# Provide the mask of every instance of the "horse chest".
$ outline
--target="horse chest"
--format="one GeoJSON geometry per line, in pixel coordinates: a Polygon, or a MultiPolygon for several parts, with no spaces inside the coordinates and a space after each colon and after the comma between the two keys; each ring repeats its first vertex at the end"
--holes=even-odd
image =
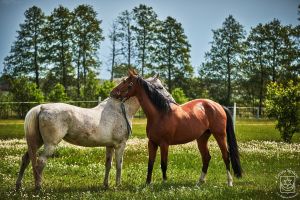
{"type": "Polygon", "coordinates": [[[172,137],[172,128],[167,126],[165,126],[161,123],[155,122],[157,123],[148,123],[146,129],[148,139],[154,142],[159,145],[161,142],[165,142],[169,143],[172,137]]]}

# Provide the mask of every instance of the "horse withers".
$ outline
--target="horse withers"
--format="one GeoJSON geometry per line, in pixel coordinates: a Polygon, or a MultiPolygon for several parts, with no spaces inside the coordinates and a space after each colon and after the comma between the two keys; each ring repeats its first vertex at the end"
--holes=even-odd
{"type": "Polygon", "coordinates": [[[135,96],[138,100],[147,118],[147,125],[146,129],[148,140],[148,154],[149,152],[148,169],[146,183],[150,183],[152,175],[153,165],[155,161],[157,149],[160,147],[161,155],[161,167],[163,176],[163,180],[167,180],[167,169],[168,151],[169,145],[175,145],[190,142],[196,139],[202,158],[202,171],[198,183],[204,183],[211,157],[208,148],[208,140],[211,134],[214,136],[221,150],[222,155],[226,168],[228,186],[233,186],[233,180],[230,171],[230,160],[232,165],[233,170],[236,177],[242,177],[242,171],[240,163],[239,153],[234,131],[232,118],[228,109],[211,100],[205,99],[199,99],[193,100],[182,105],[179,105],[167,99],[154,87],[133,71],[129,71],[129,77],[112,90],[111,96],[124,101],[129,98],[135,96]]]}
{"type": "MultiPolygon", "coordinates": [[[[137,99],[133,97],[124,102],[124,113],[121,108],[122,102],[113,98],[109,98],[104,101],[94,108],[88,109],[74,106],[62,103],[55,103],[38,105],[30,110],[26,115],[24,125],[25,133],[28,149],[23,156],[19,173],[16,183],[16,189],[19,190],[21,186],[21,182],[26,168],[31,160],[35,184],[35,189],[40,191],[42,179],[42,173],[48,159],[54,152],[57,145],[63,140],[76,145],[90,147],[106,146],[106,156],[105,171],[104,186],[108,188],[108,179],[112,161],[112,156],[115,151],[116,165],[116,185],[121,184],[121,174],[124,150],[129,136],[129,127],[131,130],[131,124],[132,118],[139,108],[140,105],[137,99]],[[44,144],[44,148],[38,157],[37,152],[44,144]],[[125,118],[127,118],[127,123],[125,118]]],[[[148,82],[156,86],[157,89],[168,98],[171,96],[163,87],[157,76],[147,79],[148,82]]]]}

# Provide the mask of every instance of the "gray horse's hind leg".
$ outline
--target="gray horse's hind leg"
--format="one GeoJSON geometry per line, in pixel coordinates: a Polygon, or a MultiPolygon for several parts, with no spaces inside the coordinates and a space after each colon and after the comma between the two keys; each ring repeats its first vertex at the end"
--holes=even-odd
{"type": "Polygon", "coordinates": [[[21,184],[22,180],[25,170],[29,164],[30,162],[28,151],[23,155],[21,163],[21,165],[18,177],[16,183],[16,188],[17,192],[21,187],[21,184]]]}
{"type": "Polygon", "coordinates": [[[43,151],[39,157],[37,161],[37,166],[36,168],[37,172],[37,176],[35,178],[35,182],[36,190],[40,190],[42,181],[42,175],[44,167],[46,166],[47,160],[50,156],[52,156],[55,150],[55,145],[44,144],[44,149],[43,151]]]}
{"type": "Polygon", "coordinates": [[[114,150],[114,148],[112,147],[106,147],[106,155],[105,170],[105,176],[103,184],[105,188],[108,188],[109,186],[108,182],[110,170],[112,165],[112,157],[114,150]]]}

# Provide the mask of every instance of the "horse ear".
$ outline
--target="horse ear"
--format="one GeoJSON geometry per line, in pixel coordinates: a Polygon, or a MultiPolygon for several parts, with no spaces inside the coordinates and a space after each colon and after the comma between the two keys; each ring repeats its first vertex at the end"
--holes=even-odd
{"type": "Polygon", "coordinates": [[[137,76],[138,74],[135,69],[132,69],[132,68],[128,70],[128,75],[131,76],[137,76]]]}
{"type": "Polygon", "coordinates": [[[134,76],[135,75],[133,70],[132,69],[128,69],[128,76],[134,76]]]}
{"type": "Polygon", "coordinates": [[[159,78],[159,74],[158,73],[154,75],[153,78],[155,80],[159,78]]]}

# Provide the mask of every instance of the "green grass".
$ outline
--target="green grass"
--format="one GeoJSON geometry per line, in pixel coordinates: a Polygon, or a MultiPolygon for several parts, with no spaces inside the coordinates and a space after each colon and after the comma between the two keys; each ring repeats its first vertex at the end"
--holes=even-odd
{"type": "MultiPolygon", "coordinates": [[[[22,121],[0,121],[0,199],[281,199],[277,194],[279,189],[277,176],[283,169],[290,169],[294,171],[300,176],[300,140],[298,135],[294,135],[293,144],[285,144],[280,142],[280,135],[274,128],[274,121],[237,121],[237,138],[240,146],[241,160],[245,176],[241,179],[234,178],[234,187],[230,188],[226,184],[226,178],[225,167],[221,157],[220,151],[214,139],[208,142],[212,157],[208,172],[207,182],[199,187],[195,186],[200,174],[202,164],[195,142],[184,145],[171,146],[169,154],[168,181],[163,184],[159,164],[160,156],[158,152],[153,174],[153,183],[149,186],[144,185],[147,169],[147,139],[145,139],[145,120],[135,119],[133,129],[133,137],[129,140],[124,157],[122,183],[121,187],[115,187],[115,169],[113,164],[110,179],[110,187],[107,191],[102,185],[104,176],[105,148],[79,148],[65,143],[58,148],[54,156],[49,160],[44,172],[43,190],[39,193],[35,193],[31,166],[26,170],[24,180],[23,189],[18,193],[13,190],[18,171],[21,157],[27,148],[24,138],[22,121]]],[[[300,181],[298,177],[297,182],[297,190],[300,194],[300,181]]]]}
{"type": "MultiPolygon", "coordinates": [[[[242,142],[247,141],[255,140],[264,141],[266,140],[271,141],[281,141],[280,135],[279,131],[275,129],[275,121],[265,120],[238,120],[236,126],[236,134],[237,140],[242,142]]],[[[0,120],[0,139],[8,139],[17,138],[19,139],[24,138],[24,134],[23,121],[21,120],[0,120]]],[[[135,118],[133,121],[133,137],[142,138],[146,138],[146,132],[145,127],[146,123],[146,119],[135,118]]],[[[292,142],[300,142],[300,133],[295,133],[292,139],[292,142]]]]}

